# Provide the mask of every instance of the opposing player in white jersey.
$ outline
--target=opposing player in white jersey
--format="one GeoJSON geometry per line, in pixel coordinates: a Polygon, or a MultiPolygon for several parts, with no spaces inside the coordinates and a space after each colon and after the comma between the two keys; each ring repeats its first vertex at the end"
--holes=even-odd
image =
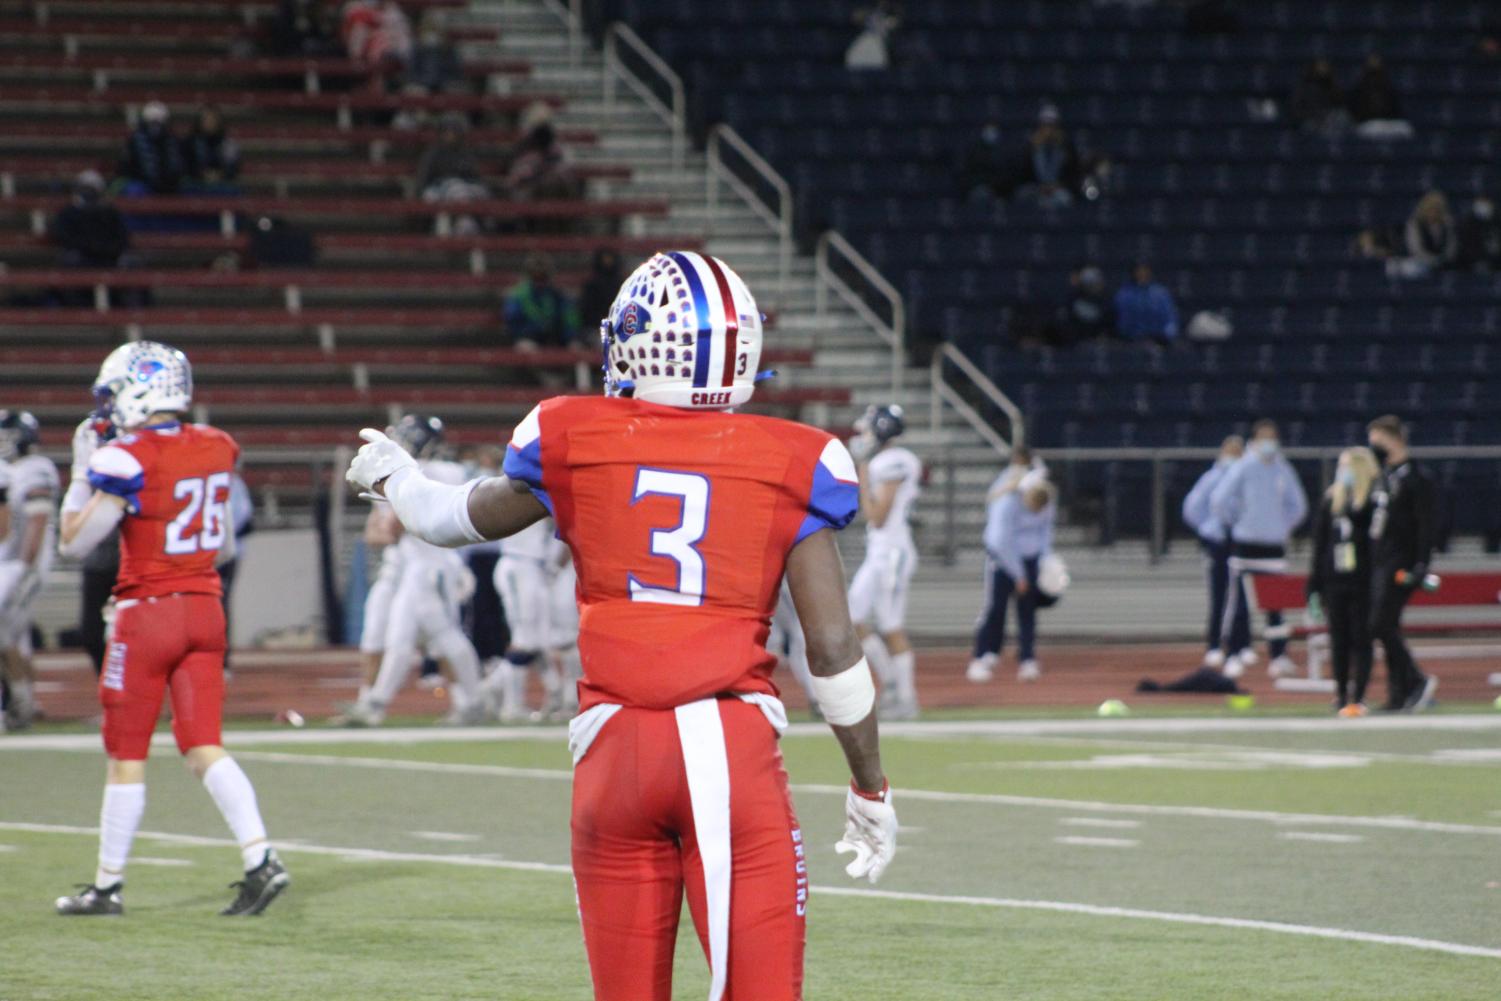
{"type": "Polygon", "coordinates": [[[555,537],[555,523],[549,517],[501,541],[501,557],[495,568],[494,582],[504,608],[511,639],[503,662],[493,671],[485,684],[497,701],[501,722],[513,722],[526,718],[562,717],[577,707],[577,695],[569,689],[579,676],[575,667],[578,624],[575,577],[568,548],[555,537]],[[528,708],[525,695],[528,675],[537,671],[544,693],[544,705],[534,714],[528,708]]]}
{"type": "Polygon", "coordinates": [[[400,523],[386,506],[374,505],[367,518],[364,534],[367,553],[376,548],[380,548],[380,562],[375,578],[367,590],[363,610],[360,645],[362,679],[358,699],[368,701],[383,658],[392,605],[401,576],[401,556],[397,543],[401,534],[400,523]]]}
{"type": "Polygon", "coordinates": [[[867,523],[867,549],[865,559],[853,578],[849,591],[850,611],[867,657],[883,683],[881,711],[886,718],[911,719],[919,710],[915,682],[915,658],[904,628],[910,582],[917,565],[917,553],[908,518],[921,492],[922,462],[908,449],[892,444],[906,429],[901,406],[871,406],[855,426],[859,435],[851,445],[859,463],[862,511],[867,523]]]}
{"type": "Polygon", "coordinates": [[[0,465],[6,470],[0,480],[5,495],[0,502],[6,509],[8,528],[0,538],[0,656],[11,699],[6,721],[13,729],[28,726],[40,714],[35,700],[31,634],[33,606],[52,561],[56,535],[55,515],[60,493],[58,472],[52,461],[33,451],[39,439],[39,424],[30,413],[0,410],[0,465]]]}
{"type": "Polygon", "coordinates": [[[556,705],[549,708],[558,716],[568,719],[578,711],[577,683],[582,676],[582,666],[578,650],[579,616],[577,593],[577,575],[569,546],[554,534],[549,536],[548,567],[549,620],[546,644],[550,670],[560,683],[556,705]]]}
{"type": "MultiPolygon", "coordinates": [[[[473,576],[455,551],[435,546],[403,531],[395,541],[399,574],[390,601],[380,666],[373,684],[361,696],[341,721],[349,725],[375,726],[383,722],[389,706],[409,675],[419,648],[444,662],[451,674],[449,723],[479,723],[482,713],[479,688],[479,662],[474,647],[460,626],[459,610],[473,590],[473,576]]],[[[458,486],[468,479],[462,465],[435,458],[442,444],[443,426],[438,418],[407,415],[393,428],[390,437],[421,462],[422,472],[432,480],[458,486]]]]}

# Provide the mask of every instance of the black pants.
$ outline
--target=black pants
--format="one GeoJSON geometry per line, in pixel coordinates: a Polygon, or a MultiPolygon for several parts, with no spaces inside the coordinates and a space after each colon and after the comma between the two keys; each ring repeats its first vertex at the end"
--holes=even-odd
{"type": "Polygon", "coordinates": [[[1372,669],[1373,649],[1370,629],[1371,589],[1365,580],[1348,584],[1330,584],[1324,588],[1323,597],[1328,625],[1332,666],[1336,688],[1336,699],[1340,707],[1353,703],[1363,703],[1372,669]]]}
{"type": "Polygon", "coordinates": [[[1370,629],[1373,639],[1381,644],[1385,653],[1388,681],[1388,708],[1402,708],[1413,692],[1423,684],[1424,676],[1413,659],[1402,632],[1401,619],[1405,607],[1413,592],[1411,587],[1398,584],[1394,579],[1396,568],[1376,567],[1372,588],[1370,629]]]}
{"type": "Polygon", "coordinates": [[[232,593],[237,570],[237,558],[230,560],[218,567],[218,572],[221,582],[221,602],[225,619],[226,641],[223,668],[226,672],[231,670],[231,652],[233,648],[232,639],[230,612],[232,593]]]}
{"type": "MultiPolygon", "coordinates": [[[[1209,597],[1209,611],[1206,632],[1206,650],[1222,650],[1226,605],[1229,596],[1231,579],[1228,563],[1230,551],[1229,542],[1201,539],[1200,543],[1204,558],[1209,597]]],[[[1242,599],[1236,609],[1236,618],[1231,626],[1230,635],[1241,642],[1241,646],[1249,645],[1248,611],[1242,599]]],[[[1233,648],[1226,653],[1237,652],[1233,648]]]]}
{"type": "Polygon", "coordinates": [[[105,655],[106,643],[106,630],[103,618],[103,609],[111,594],[117,575],[116,568],[112,567],[106,570],[84,570],[82,574],[82,589],[79,628],[81,641],[92,662],[96,676],[100,674],[105,655]]]}
{"type": "MultiPolygon", "coordinates": [[[[987,568],[990,575],[988,582],[988,601],[978,629],[973,654],[977,658],[987,654],[998,654],[1004,645],[1007,607],[1015,591],[1015,581],[998,563],[990,562],[987,568]]],[[[1030,586],[1026,592],[1016,598],[1019,631],[1018,648],[1018,661],[1035,660],[1036,615],[1038,604],[1037,580],[1039,565],[1039,557],[1023,558],[1024,571],[1030,586]]]]}
{"type": "Polygon", "coordinates": [[[504,655],[508,642],[508,634],[502,602],[494,586],[494,572],[499,556],[497,552],[481,550],[469,553],[467,557],[469,567],[475,578],[475,593],[463,616],[466,630],[482,662],[504,655]]]}

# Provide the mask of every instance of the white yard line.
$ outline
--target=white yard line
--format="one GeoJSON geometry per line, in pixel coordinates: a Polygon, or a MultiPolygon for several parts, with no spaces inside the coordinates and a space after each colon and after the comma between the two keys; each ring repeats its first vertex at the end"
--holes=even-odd
{"type": "Polygon", "coordinates": [[[410,831],[410,835],[419,839],[437,842],[454,843],[469,843],[481,841],[483,836],[474,834],[433,831],[410,831]]]}
{"type": "Polygon", "coordinates": [[[1363,835],[1340,834],[1319,832],[1286,831],[1277,833],[1277,838],[1286,840],[1338,844],[1347,844],[1360,843],[1365,840],[1363,835]]]}
{"type": "Polygon", "coordinates": [[[1139,840],[1131,839],[1085,836],[1059,836],[1052,839],[1055,843],[1069,846],[1133,848],[1139,846],[1139,840]]]}
{"type": "Polygon", "coordinates": [[[1121,829],[1135,829],[1141,826],[1142,821],[1125,819],[1082,817],[1066,817],[1060,819],[1059,823],[1066,826],[1076,826],[1098,828],[1121,829]]]}
{"type": "MultiPolygon", "coordinates": [[[[1501,959],[1501,949],[1416,937],[1251,919],[1053,901],[904,892],[844,886],[815,886],[812,892],[829,896],[1000,909],[1028,910],[1250,930],[1361,943],[1401,947],[1460,956],[1501,959]]],[[[507,860],[485,856],[412,853],[320,845],[294,841],[277,841],[279,850],[291,855],[308,854],[375,861],[431,863],[454,866],[571,874],[571,868],[565,865],[507,860]]],[[[237,844],[229,839],[141,831],[138,838],[191,846],[235,848],[237,844]]],[[[0,829],[33,833],[96,836],[97,828],[79,826],[0,822],[0,829]]]]}

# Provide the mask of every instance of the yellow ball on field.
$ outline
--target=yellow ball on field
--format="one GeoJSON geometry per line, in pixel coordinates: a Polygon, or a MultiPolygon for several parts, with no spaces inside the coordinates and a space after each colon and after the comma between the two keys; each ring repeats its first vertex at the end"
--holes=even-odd
{"type": "Polygon", "coordinates": [[[1111,699],[1101,703],[1097,710],[1097,715],[1101,717],[1120,717],[1128,714],[1129,710],[1125,703],[1118,699],[1111,699]]]}
{"type": "Polygon", "coordinates": [[[1499,696],[1493,701],[1493,706],[1497,711],[1501,711],[1501,696],[1499,696]]]}

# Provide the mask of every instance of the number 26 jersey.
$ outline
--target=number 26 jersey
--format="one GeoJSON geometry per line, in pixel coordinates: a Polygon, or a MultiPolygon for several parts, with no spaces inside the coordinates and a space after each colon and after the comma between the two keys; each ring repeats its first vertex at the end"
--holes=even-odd
{"type": "Polygon", "coordinates": [[[516,428],[503,465],[506,476],[526,483],[554,516],[560,536],[571,548],[578,574],[582,710],[603,702],[666,709],[720,693],[777,693],[770,676],[776,660],[764,647],[790,549],[806,536],[822,528],[843,529],[858,511],[857,473],[845,446],[822,431],[788,421],[722,412],[692,411],[619,398],[573,397],[544,401],[516,428]]]}
{"type": "Polygon", "coordinates": [[[233,532],[228,506],[231,484],[239,449],[230,435],[209,426],[171,422],[125,433],[92,455],[87,476],[94,489],[123,498],[126,508],[120,530],[121,562],[114,593],[120,599],[138,599],[178,593],[220,594],[222,585],[214,564],[228,533],[233,532]]]}

